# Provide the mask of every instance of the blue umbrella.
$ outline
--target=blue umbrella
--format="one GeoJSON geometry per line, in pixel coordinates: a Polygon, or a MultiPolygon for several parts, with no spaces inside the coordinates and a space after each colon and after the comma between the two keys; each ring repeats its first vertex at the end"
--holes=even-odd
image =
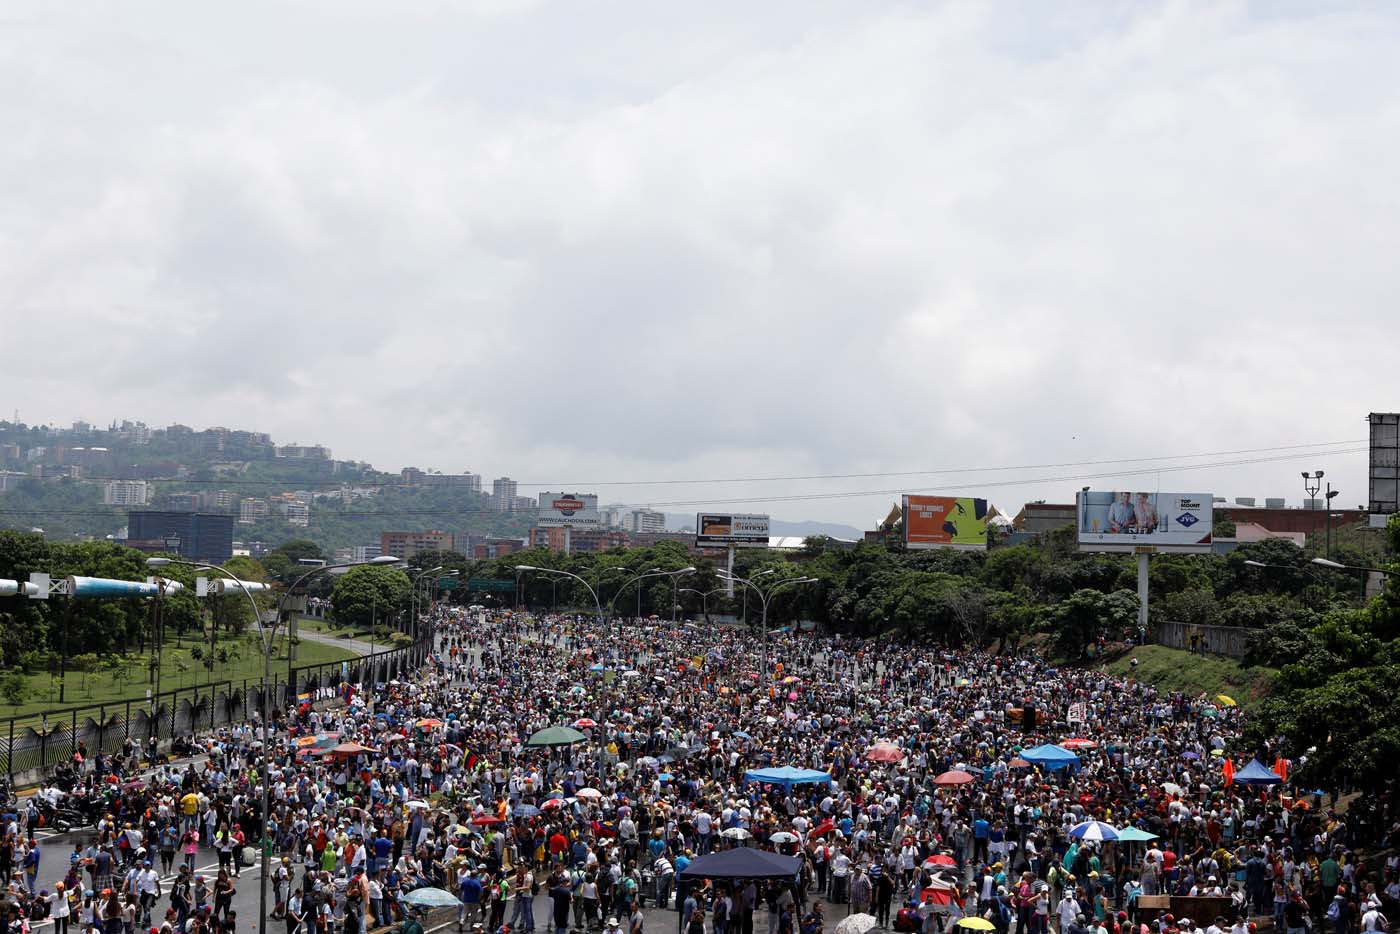
{"type": "Polygon", "coordinates": [[[1187,751],[1182,754],[1183,759],[1193,760],[1197,760],[1201,758],[1199,754],[1193,751],[1187,751]]]}
{"type": "Polygon", "coordinates": [[[740,730],[734,730],[732,735],[746,740],[751,739],[751,735],[748,732],[740,730]]]}
{"type": "Polygon", "coordinates": [[[427,908],[459,907],[462,903],[454,895],[440,888],[426,887],[415,889],[403,896],[403,901],[411,905],[427,908]]]}
{"type": "Polygon", "coordinates": [[[663,781],[663,782],[672,780],[673,776],[672,773],[666,772],[662,772],[658,777],[659,781],[663,781]]]}
{"type": "Polygon", "coordinates": [[[513,811],[513,815],[518,818],[526,818],[538,816],[540,813],[540,809],[534,805],[526,804],[516,805],[513,811]]]}
{"type": "Polygon", "coordinates": [[[605,670],[605,666],[599,663],[595,663],[589,667],[589,671],[594,672],[600,672],[605,670]]]}

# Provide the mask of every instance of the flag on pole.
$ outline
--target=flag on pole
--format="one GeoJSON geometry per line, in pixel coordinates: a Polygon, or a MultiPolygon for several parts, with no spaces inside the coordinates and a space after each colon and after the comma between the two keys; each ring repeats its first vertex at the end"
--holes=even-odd
{"type": "Polygon", "coordinates": [[[1223,764],[1223,770],[1226,787],[1233,784],[1235,770],[1231,758],[1225,758],[1223,764]]]}

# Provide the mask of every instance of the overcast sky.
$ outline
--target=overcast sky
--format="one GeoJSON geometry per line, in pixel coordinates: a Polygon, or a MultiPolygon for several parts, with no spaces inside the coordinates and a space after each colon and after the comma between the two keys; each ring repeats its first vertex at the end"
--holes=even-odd
{"type": "MultiPolygon", "coordinates": [[[[745,496],[935,488],[983,496],[1012,509],[1031,497],[1063,500],[1081,485],[1114,486],[1114,466],[1028,467],[1365,439],[1368,410],[1395,411],[1400,282],[1400,9],[1391,4],[1061,2],[995,3],[731,3],[289,0],[231,3],[9,1],[0,19],[0,174],[0,311],[9,348],[0,371],[0,408],[31,423],[122,418],[258,429],[393,470],[408,464],[550,483],[821,475],[997,466],[1022,468],[985,474],[668,486],[592,486],[604,501],[714,503],[745,496]]],[[[1116,480],[1165,490],[1301,497],[1300,469],[1325,468],[1349,506],[1366,500],[1364,454],[1310,457],[1116,480]]],[[[895,496],[752,505],[786,519],[821,518],[869,527],[895,496]]]]}

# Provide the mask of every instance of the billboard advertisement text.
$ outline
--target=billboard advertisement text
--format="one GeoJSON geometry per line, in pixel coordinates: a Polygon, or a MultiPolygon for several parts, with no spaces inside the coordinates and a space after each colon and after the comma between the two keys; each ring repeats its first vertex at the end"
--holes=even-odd
{"type": "Polygon", "coordinates": [[[754,514],[702,514],[697,514],[696,535],[696,547],[767,547],[769,538],[769,516],[754,514]]]}
{"type": "Polygon", "coordinates": [[[1087,491],[1077,495],[1078,539],[1082,551],[1132,552],[1146,546],[1163,551],[1207,553],[1211,551],[1213,519],[1213,498],[1209,493],[1175,493],[1120,491],[1109,492],[1087,491]]]}
{"type": "Polygon", "coordinates": [[[988,509],[987,500],[965,497],[903,495],[902,505],[905,547],[912,549],[935,548],[951,548],[969,550],[986,548],[988,509]]]}
{"type": "Polygon", "coordinates": [[[601,514],[597,511],[597,494],[558,493],[544,492],[538,496],[538,526],[543,528],[552,527],[588,527],[601,525],[601,514]]]}

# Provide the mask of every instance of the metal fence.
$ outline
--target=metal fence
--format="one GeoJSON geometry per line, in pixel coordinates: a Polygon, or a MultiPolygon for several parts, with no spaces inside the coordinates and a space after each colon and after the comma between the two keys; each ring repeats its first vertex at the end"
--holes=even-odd
{"type": "MultiPolygon", "coordinates": [[[[141,698],[56,709],[0,721],[0,764],[12,785],[16,776],[69,761],[82,743],[90,756],[119,751],[128,737],[144,745],[153,735],[163,744],[178,735],[187,735],[250,719],[263,706],[263,679],[245,679],[215,682],[163,692],[147,700],[141,698]]],[[[361,684],[371,691],[374,685],[407,675],[422,664],[429,650],[423,643],[348,660],[300,667],[274,674],[270,700],[274,709],[284,708],[303,693],[316,699],[343,683],[361,684]]]]}

